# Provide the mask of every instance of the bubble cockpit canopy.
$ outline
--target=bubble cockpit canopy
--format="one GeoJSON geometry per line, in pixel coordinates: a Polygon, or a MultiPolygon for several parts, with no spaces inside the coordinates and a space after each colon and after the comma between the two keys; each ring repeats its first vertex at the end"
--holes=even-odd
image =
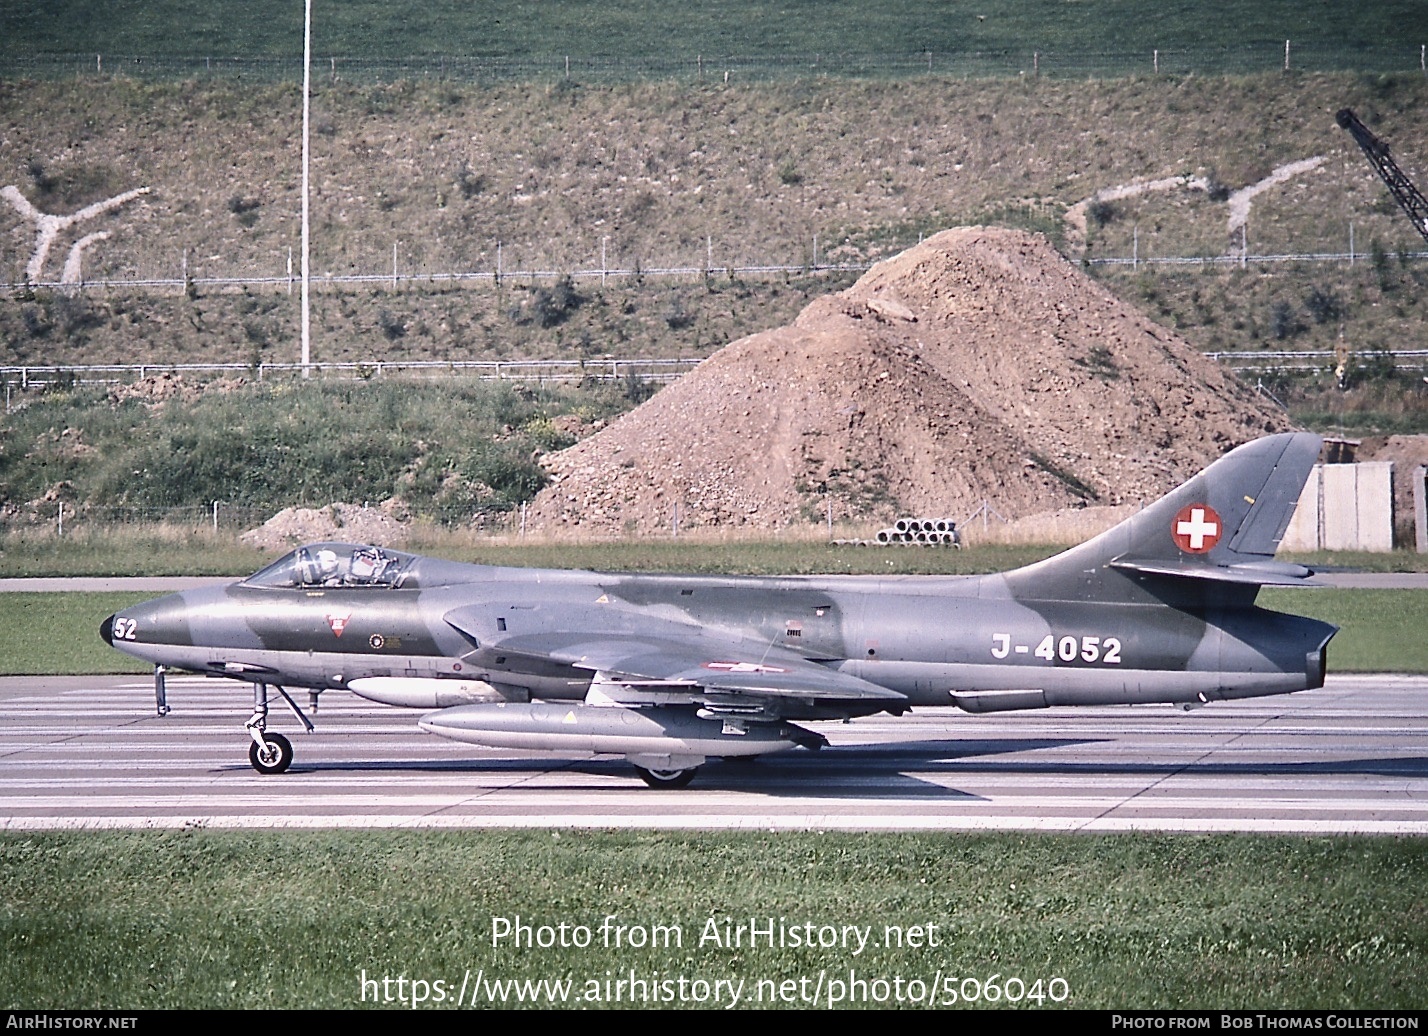
{"type": "Polygon", "coordinates": [[[244,585],[269,588],[347,588],[360,587],[397,588],[417,585],[410,570],[416,556],[370,545],[327,542],[300,547],[244,580],[244,585]]]}

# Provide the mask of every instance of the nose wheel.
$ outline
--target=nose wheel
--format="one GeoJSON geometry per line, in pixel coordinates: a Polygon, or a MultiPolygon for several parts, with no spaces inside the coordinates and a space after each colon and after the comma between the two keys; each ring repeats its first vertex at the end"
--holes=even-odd
{"type": "Polygon", "coordinates": [[[281,734],[273,732],[262,732],[260,741],[256,741],[249,746],[249,760],[254,769],[262,775],[281,774],[290,767],[294,753],[290,740],[281,734]]]}

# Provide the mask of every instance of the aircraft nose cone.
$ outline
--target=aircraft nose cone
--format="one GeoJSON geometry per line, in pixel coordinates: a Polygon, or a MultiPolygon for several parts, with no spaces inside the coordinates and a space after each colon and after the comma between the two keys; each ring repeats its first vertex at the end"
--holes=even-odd
{"type": "Polygon", "coordinates": [[[104,619],[99,628],[100,635],[106,644],[113,646],[113,622],[116,615],[112,614],[104,619]]]}

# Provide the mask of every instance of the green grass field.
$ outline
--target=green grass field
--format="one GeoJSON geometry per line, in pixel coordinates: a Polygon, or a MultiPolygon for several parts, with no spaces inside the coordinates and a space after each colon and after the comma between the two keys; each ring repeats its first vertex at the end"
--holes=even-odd
{"type": "MultiPolygon", "coordinates": [[[[0,834],[0,1006],[6,1008],[363,1007],[362,976],[391,983],[366,987],[366,1003],[421,987],[429,1007],[451,1007],[465,977],[479,1006],[504,1006],[486,982],[570,981],[570,1006],[605,1007],[606,977],[742,982],[742,1006],[766,1006],[784,988],[811,995],[822,972],[824,1007],[852,973],[866,981],[867,1006],[893,1006],[895,978],[942,1006],[952,997],[1040,984],[1040,1003],[1021,995],[1021,1005],[1084,1008],[1421,1008],[1428,983],[1428,844],[1422,840],[1143,836],[1117,838],[1002,835],[681,834],[577,832],[188,832],[0,834]],[[724,932],[755,919],[760,926],[858,928],[867,944],[824,947],[728,945],[724,932]],[[589,930],[589,947],[518,948],[495,935],[518,918],[526,926],[589,930]],[[605,946],[599,927],[607,916],[639,940],[661,926],[657,947],[605,946]]],[[[645,1006],[673,1006],[678,987],[655,987],[645,1006]]]]}
{"type": "Polygon", "coordinates": [[[1428,629],[1428,592],[1417,590],[1376,590],[1354,589],[1315,590],[1267,590],[1261,592],[1260,603],[1270,609],[1309,616],[1339,625],[1341,629],[1329,646],[1329,672],[1428,672],[1428,639],[1423,636],[1424,629],[1428,629]]]}
{"type": "MultiPolygon", "coordinates": [[[[1428,14],[1421,4],[1398,0],[1352,5],[1267,0],[1251,5],[1206,1],[1153,6],[1140,0],[1106,0],[1091,5],[1046,0],[1013,0],[993,5],[932,4],[903,0],[880,3],[795,0],[772,6],[748,0],[719,0],[698,4],[672,4],[649,0],[612,0],[533,4],[515,0],[486,0],[479,4],[435,0],[415,6],[361,2],[314,4],[314,46],[317,53],[382,58],[429,54],[522,56],[560,54],[658,57],[708,55],[783,55],[829,53],[900,54],[927,51],[965,53],[1037,48],[1102,53],[1194,46],[1211,48],[1290,39],[1360,46],[1428,38],[1428,14]]],[[[82,0],[21,0],[0,10],[0,54],[71,53],[279,56],[301,55],[303,5],[297,0],[259,0],[202,4],[187,0],[118,5],[82,0]]]]}
{"type": "Polygon", "coordinates": [[[120,609],[158,595],[139,593],[0,593],[0,622],[0,675],[30,675],[104,673],[143,673],[153,668],[111,648],[99,638],[99,627],[104,618],[120,609]]]}

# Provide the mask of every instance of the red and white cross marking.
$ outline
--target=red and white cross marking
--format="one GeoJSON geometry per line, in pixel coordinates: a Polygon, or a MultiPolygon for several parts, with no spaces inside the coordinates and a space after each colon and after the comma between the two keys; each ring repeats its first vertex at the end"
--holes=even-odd
{"type": "Polygon", "coordinates": [[[1172,525],[1172,536],[1178,548],[1187,553],[1207,553],[1218,543],[1223,531],[1223,523],[1217,512],[1207,504],[1195,503],[1182,508],[1176,515],[1172,525]]]}

